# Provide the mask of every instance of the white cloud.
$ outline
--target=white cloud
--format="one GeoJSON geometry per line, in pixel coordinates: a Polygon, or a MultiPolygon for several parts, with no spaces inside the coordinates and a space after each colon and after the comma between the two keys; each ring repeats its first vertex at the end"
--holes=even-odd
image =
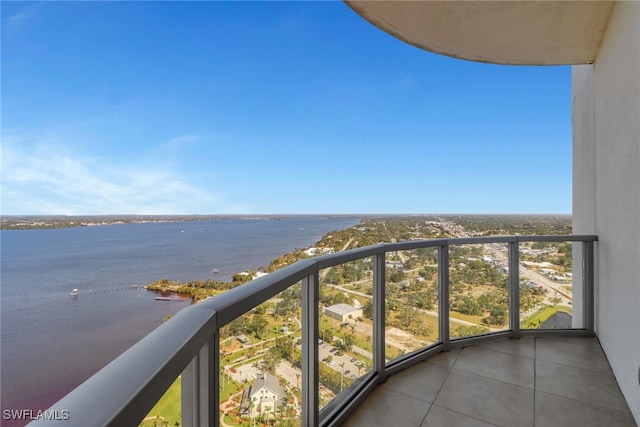
{"type": "Polygon", "coordinates": [[[184,135],[172,138],[168,142],[164,144],[163,148],[169,151],[178,149],[186,145],[196,142],[202,141],[206,139],[206,138],[197,135],[187,134],[189,135],[184,135]]]}
{"type": "Polygon", "coordinates": [[[61,144],[38,140],[37,135],[4,135],[0,157],[2,164],[1,180],[2,184],[2,214],[9,214],[169,214],[214,213],[227,211],[228,207],[212,192],[194,183],[192,178],[174,165],[160,162],[151,164],[129,159],[109,159],[91,157],[70,149],[61,144]]]}
{"type": "Polygon", "coordinates": [[[11,16],[6,17],[3,21],[3,30],[4,36],[12,35],[28,27],[35,18],[37,12],[41,5],[38,2],[27,6],[19,12],[11,16]]]}

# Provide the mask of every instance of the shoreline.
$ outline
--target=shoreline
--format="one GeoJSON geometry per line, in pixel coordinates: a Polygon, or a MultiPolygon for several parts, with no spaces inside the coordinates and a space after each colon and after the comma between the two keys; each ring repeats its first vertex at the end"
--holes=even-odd
{"type": "Polygon", "coordinates": [[[223,272],[258,269],[288,252],[314,244],[331,230],[349,228],[360,220],[341,219],[327,220],[325,216],[276,221],[257,220],[252,215],[241,220],[194,222],[190,226],[179,224],[134,225],[112,228],[96,227],[73,230],[41,231],[33,230],[29,233],[3,233],[3,265],[13,267],[3,272],[3,314],[2,364],[3,372],[13,371],[12,375],[3,376],[2,409],[46,409],[160,325],[167,315],[174,315],[182,308],[193,304],[193,300],[181,293],[184,302],[167,302],[154,300],[162,293],[146,292],[141,288],[159,277],[173,277],[186,281],[196,278],[231,282],[232,276],[223,272]],[[34,304],[42,314],[40,318],[29,316],[23,319],[25,304],[34,304]],[[136,289],[115,292],[124,283],[139,285],[136,289]],[[71,299],[68,292],[73,288],[79,288],[79,298],[71,299]],[[98,342],[107,349],[106,353],[95,347],[98,342]],[[220,270],[218,275],[212,274],[214,267],[220,270]],[[24,298],[25,288],[32,291],[24,298]],[[51,320],[42,323],[42,316],[51,320]],[[99,291],[85,295],[91,289],[99,291]],[[113,293],[104,293],[103,288],[113,293]]]}
{"type": "Polygon", "coordinates": [[[338,214],[261,214],[245,215],[241,214],[235,215],[217,214],[213,215],[75,215],[71,216],[59,215],[3,215],[0,219],[0,230],[31,230],[54,229],[133,224],[158,223],[171,223],[225,220],[243,220],[274,221],[291,218],[326,218],[330,219],[341,218],[364,218],[372,215],[338,214]]]}

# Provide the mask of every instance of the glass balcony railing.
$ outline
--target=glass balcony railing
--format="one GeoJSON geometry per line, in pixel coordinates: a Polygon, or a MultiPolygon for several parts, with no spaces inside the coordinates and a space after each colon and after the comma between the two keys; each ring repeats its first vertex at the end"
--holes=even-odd
{"type": "MultiPolygon", "coordinates": [[[[388,376],[450,348],[500,337],[540,336],[555,334],[594,336],[593,264],[595,236],[502,236],[494,237],[443,239],[381,244],[304,260],[180,311],[172,318],[50,408],[50,413],[66,410],[73,425],[120,426],[169,421],[148,412],[157,404],[179,406],[180,426],[256,425],[309,426],[339,424],[388,376]]],[[[33,421],[34,426],[53,424],[57,421],[33,421]]]]}

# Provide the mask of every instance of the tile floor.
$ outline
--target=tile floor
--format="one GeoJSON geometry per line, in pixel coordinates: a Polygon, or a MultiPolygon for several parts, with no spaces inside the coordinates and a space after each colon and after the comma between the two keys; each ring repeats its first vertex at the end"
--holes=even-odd
{"type": "Polygon", "coordinates": [[[427,361],[394,375],[373,391],[366,400],[347,420],[342,426],[408,427],[525,426],[545,427],[637,426],[621,393],[597,338],[545,337],[495,341],[438,354],[427,361]]]}

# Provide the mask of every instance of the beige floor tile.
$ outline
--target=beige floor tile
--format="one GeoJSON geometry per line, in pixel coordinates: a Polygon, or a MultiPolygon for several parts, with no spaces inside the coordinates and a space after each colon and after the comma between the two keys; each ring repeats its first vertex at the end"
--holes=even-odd
{"type": "Polygon", "coordinates": [[[501,352],[528,358],[535,358],[535,339],[531,337],[524,337],[519,339],[502,339],[485,343],[479,344],[476,346],[488,349],[501,352]]]}
{"type": "Polygon", "coordinates": [[[449,368],[431,363],[427,362],[423,362],[396,374],[389,378],[382,386],[383,387],[405,394],[430,403],[434,400],[445,380],[449,372],[449,368]]]}
{"type": "Polygon", "coordinates": [[[514,355],[475,346],[464,348],[454,365],[454,369],[459,369],[467,372],[516,385],[533,389],[534,387],[534,367],[535,363],[534,359],[514,355]]]}
{"type": "Polygon", "coordinates": [[[540,392],[536,392],[535,417],[536,427],[637,427],[630,412],[623,412],[556,396],[540,392]]]}
{"type": "Polygon", "coordinates": [[[586,347],[592,347],[601,348],[600,342],[597,337],[571,337],[569,338],[565,337],[561,337],[550,336],[546,337],[539,337],[535,340],[552,341],[560,342],[564,343],[586,347]]]}
{"type": "Polygon", "coordinates": [[[462,349],[460,348],[454,348],[447,352],[442,352],[428,359],[428,362],[438,365],[445,366],[451,368],[460,354],[462,349]]]}
{"type": "Polygon", "coordinates": [[[561,339],[557,338],[538,338],[536,341],[536,359],[604,373],[610,373],[611,371],[607,358],[601,348],[593,345],[594,342],[592,338],[565,338],[561,339]]]}
{"type": "Polygon", "coordinates": [[[422,427],[492,427],[496,425],[490,424],[474,418],[469,417],[435,405],[432,406],[422,427]]]}
{"type": "Polygon", "coordinates": [[[412,427],[421,425],[426,416],[431,404],[408,396],[383,387],[377,387],[349,418],[342,426],[349,427],[412,427]]]}
{"type": "Polygon", "coordinates": [[[622,411],[627,411],[628,407],[613,375],[573,367],[540,360],[536,360],[536,390],[546,393],[622,411]]]}
{"type": "Polygon", "coordinates": [[[493,424],[510,427],[521,426],[533,426],[533,390],[471,374],[453,368],[433,404],[493,424]]]}

